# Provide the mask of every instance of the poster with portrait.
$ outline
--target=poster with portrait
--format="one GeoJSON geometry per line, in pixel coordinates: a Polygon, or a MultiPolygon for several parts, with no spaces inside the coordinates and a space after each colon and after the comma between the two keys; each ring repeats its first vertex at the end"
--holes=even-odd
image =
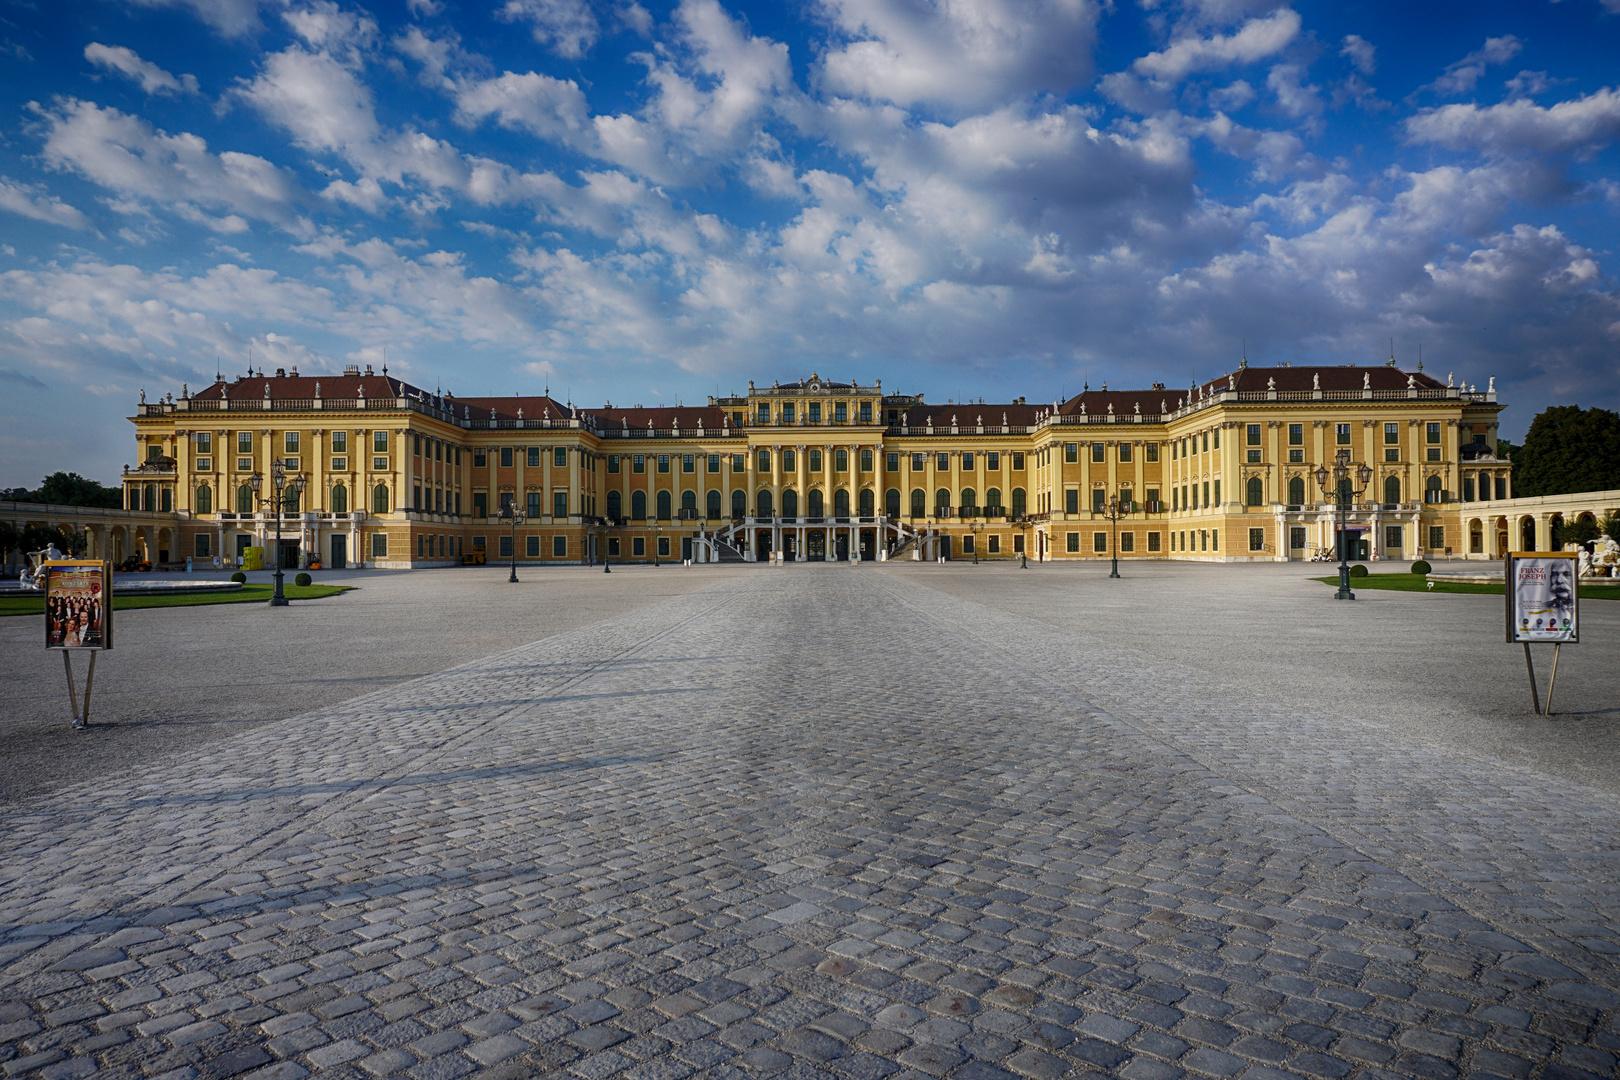
{"type": "Polygon", "coordinates": [[[71,560],[46,564],[45,572],[46,648],[51,649],[112,649],[112,626],[113,612],[110,563],[90,560],[71,560]]]}
{"type": "Polygon", "coordinates": [[[1577,554],[1513,552],[1506,559],[1507,642],[1512,643],[1578,643],[1577,593],[1578,589],[1577,554]]]}

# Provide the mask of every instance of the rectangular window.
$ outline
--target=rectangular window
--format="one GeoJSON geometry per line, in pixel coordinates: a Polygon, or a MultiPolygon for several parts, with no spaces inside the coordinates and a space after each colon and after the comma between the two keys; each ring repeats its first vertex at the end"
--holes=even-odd
{"type": "Polygon", "coordinates": [[[1150,552],[1157,552],[1161,550],[1161,534],[1158,532],[1149,532],[1147,535],[1147,550],[1150,552]]]}
{"type": "Polygon", "coordinates": [[[472,537],[472,546],[474,551],[479,552],[485,552],[487,549],[487,538],[482,535],[472,537]]]}
{"type": "Polygon", "coordinates": [[[695,455],[691,454],[684,454],[682,457],[682,468],[681,470],[683,474],[695,474],[695,455]]]}
{"type": "Polygon", "coordinates": [[[632,555],[638,557],[644,557],[646,554],[646,541],[645,537],[637,536],[632,538],[632,555]]]}
{"type": "Polygon", "coordinates": [[[528,535],[525,539],[525,554],[527,558],[538,558],[540,554],[540,537],[535,535],[528,535]]]}
{"type": "Polygon", "coordinates": [[[1288,442],[1290,446],[1303,446],[1303,423],[1290,423],[1288,433],[1288,442]]]}
{"type": "Polygon", "coordinates": [[[1074,443],[1066,443],[1064,446],[1064,459],[1065,463],[1078,463],[1078,444],[1074,443]]]}
{"type": "Polygon", "coordinates": [[[1462,481],[1462,502],[1471,502],[1475,501],[1475,480],[1471,477],[1465,476],[1462,481]]]}
{"type": "Polygon", "coordinates": [[[559,468],[566,468],[568,464],[568,448],[564,447],[555,447],[553,450],[553,466],[559,468]]]}
{"type": "Polygon", "coordinates": [[[372,460],[372,469],[375,471],[383,471],[388,469],[388,458],[384,457],[374,457],[372,460]]]}
{"type": "Polygon", "coordinates": [[[792,449],[783,449],[781,452],[782,468],[784,472],[791,472],[796,470],[796,451],[792,449]]]}
{"type": "Polygon", "coordinates": [[[1095,532],[1093,535],[1093,549],[1095,553],[1105,553],[1107,550],[1107,542],[1108,534],[1105,532],[1095,532]]]}
{"type": "Polygon", "coordinates": [[[967,535],[962,538],[962,552],[965,554],[975,554],[975,537],[972,535],[967,535]]]}
{"type": "MultiPolygon", "coordinates": [[[[771,417],[771,411],[768,403],[759,403],[757,406],[757,423],[762,424],[769,424],[771,417]]],[[[637,554],[642,554],[642,552],[637,552],[637,554]]]]}
{"type": "Polygon", "coordinates": [[[900,454],[891,452],[885,455],[886,469],[891,472],[897,472],[900,467],[900,454]]]}
{"type": "Polygon", "coordinates": [[[607,456],[607,472],[610,474],[619,474],[621,471],[621,456],[617,454],[611,454],[607,456]]]}
{"type": "Polygon", "coordinates": [[[1080,534],[1077,532],[1068,532],[1066,535],[1066,551],[1070,553],[1079,553],[1079,540],[1080,534]]]}
{"type": "Polygon", "coordinates": [[[1307,528],[1298,526],[1291,526],[1289,532],[1289,542],[1291,550],[1302,550],[1306,547],[1307,533],[1307,528]]]}
{"type": "MultiPolygon", "coordinates": [[[[1215,449],[1220,449],[1220,430],[1216,429],[1214,432],[1214,445],[1215,449]]],[[[1208,449],[1207,442],[1206,444],[1206,450],[1208,449]]]]}
{"type": "MultiPolygon", "coordinates": [[[[784,403],[781,407],[781,422],[784,424],[791,424],[795,422],[795,405],[792,403],[784,403]]],[[[660,542],[660,549],[667,549],[667,544],[660,542]]],[[[660,555],[666,555],[668,550],[660,550],[660,555]]]]}
{"type": "Polygon", "coordinates": [[[1386,448],[1385,453],[1385,462],[1398,462],[1400,459],[1400,452],[1399,448],[1386,448]]]}
{"type": "Polygon", "coordinates": [[[1206,481],[1203,484],[1203,500],[1202,505],[1206,507],[1210,506],[1210,482],[1206,481]]]}
{"type": "Polygon", "coordinates": [[[1122,463],[1130,463],[1133,459],[1133,449],[1130,443],[1121,443],[1118,448],[1118,460],[1122,463]]]}
{"type": "Polygon", "coordinates": [[[1148,488],[1145,491],[1145,502],[1150,512],[1159,512],[1160,489],[1148,488]]]}
{"type": "Polygon", "coordinates": [[[862,401],[859,406],[859,419],[861,424],[870,424],[872,421],[872,403],[869,401],[862,401]]]}
{"type": "Polygon", "coordinates": [[[961,453],[961,465],[964,472],[971,471],[975,468],[975,454],[969,450],[961,453]]]}
{"type": "Polygon", "coordinates": [[[554,518],[558,517],[565,518],[568,516],[568,491],[555,491],[553,494],[553,506],[552,511],[554,518]]]}
{"type": "Polygon", "coordinates": [[[757,456],[757,470],[762,477],[770,474],[772,470],[770,451],[766,450],[759,450],[757,456]]]}
{"type": "Polygon", "coordinates": [[[1001,467],[1000,462],[1000,453],[991,451],[993,452],[986,452],[986,469],[989,471],[999,471],[1001,467]]]}
{"type": "Polygon", "coordinates": [[[669,454],[659,454],[657,457],[657,472],[660,474],[666,474],[670,473],[671,457],[669,454]]]}
{"type": "Polygon", "coordinates": [[[542,492],[535,490],[527,491],[526,508],[525,512],[528,517],[538,519],[542,512],[542,492]]]}
{"type": "Polygon", "coordinates": [[[507,559],[511,558],[513,550],[512,545],[512,539],[510,535],[504,535],[499,537],[498,546],[498,557],[507,559]]]}
{"type": "Polygon", "coordinates": [[[1251,528],[1248,530],[1249,536],[1249,550],[1253,552],[1263,551],[1264,545],[1264,528],[1251,528]]]}
{"type": "Polygon", "coordinates": [[[873,451],[869,448],[861,448],[859,455],[860,468],[862,472],[869,472],[873,471],[874,464],[873,451]]]}
{"type": "Polygon", "coordinates": [[[1210,531],[1210,548],[1214,551],[1219,551],[1219,541],[1220,529],[1214,529],[1210,531]]]}
{"type": "Polygon", "coordinates": [[[237,433],[237,454],[252,454],[254,450],[253,443],[253,437],[251,432],[243,431],[237,433]]]}
{"type": "Polygon", "coordinates": [[[731,457],[731,465],[733,472],[741,473],[746,470],[746,454],[733,454],[731,457]]]}
{"type": "Polygon", "coordinates": [[[531,446],[526,448],[526,468],[537,469],[541,467],[541,448],[536,446],[531,446]]]}
{"type": "Polygon", "coordinates": [[[939,451],[936,455],[935,467],[938,472],[948,472],[950,469],[950,454],[939,451]]]}
{"type": "Polygon", "coordinates": [[[1079,493],[1078,489],[1068,489],[1064,492],[1065,502],[1065,513],[1072,514],[1079,514],[1079,493]]]}
{"type": "Polygon", "coordinates": [[[1445,545],[1445,531],[1444,526],[1429,526],[1429,547],[1432,549],[1442,549],[1445,545]]]}
{"type": "Polygon", "coordinates": [[[386,557],[388,552],[387,534],[378,532],[372,534],[371,554],[374,559],[386,557]]]}
{"type": "Polygon", "coordinates": [[[514,467],[514,452],[512,447],[502,447],[500,450],[500,467],[509,469],[514,467]]]}
{"type": "Polygon", "coordinates": [[[717,454],[707,454],[706,471],[710,474],[719,474],[721,471],[721,455],[717,454]]]}
{"type": "Polygon", "coordinates": [[[849,470],[849,455],[846,449],[839,448],[834,451],[834,467],[836,472],[845,472],[849,470]]]}
{"type": "Polygon", "coordinates": [[[1430,462],[1438,462],[1442,460],[1442,453],[1440,448],[1436,447],[1429,447],[1426,451],[1426,459],[1430,462]]]}
{"type": "Polygon", "coordinates": [[[1172,454],[1171,461],[1178,460],[1179,456],[1178,451],[1178,443],[1173,441],[1171,445],[1172,454]]]}
{"type": "Polygon", "coordinates": [[[1106,461],[1105,450],[1105,444],[1100,442],[1095,442],[1091,444],[1091,461],[1094,463],[1101,463],[1106,461]]]}
{"type": "Polygon", "coordinates": [[[1426,442],[1431,445],[1438,445],[1441,441],[1441,424],[1437,422],[1430,422],[1426,424],[1426,442]]]}
{"type": "Polygon", "coordinates": [[[299,454],[300,433],[296,431],[289,431],[284,433],[284,452],[287,454],[299,454]]]}
{"type": "Polygon", "coordinates": [[[1218,505],[1221,501],[1221,481],[1217,479],[1214,482],[1214,502],[1218,505]]]}
{"type": "MultiPolygon", "coordinates": [[[[211,454],[212,440],[212,434],[208,432],[198,432],[195,437],[196,443],[196,453],[201,454],[211,454]]],[[[341,450],[338,438],[344,434],[338,431],[333,437],[333,448],[335,452],[341,450]]]]}
{"type": "Polygon", "coordinates": [[[1384,423],[1384,440],[1385,444],[1397,444],[1399,441],[1399,425],[1396,423],[1384,423]]]}
{"type": "Polygon", "coordinates": [[[1494,479],[1494,498],[1498,500],[1504,500],[1508,498],[1508,479],[1504,476],[1499,476],[1494,479]]]}
{"type": "Polygon", "coordinates": [[[1022,554],[1025,550],[1025,539],[1024,534],[1020,533],[1013,536],[1013,549],[1014,553],[1022,554]]]}
{"type": "Polygon", "coordinates": [[[1208,453],[1210,449],[1210,433],[1206,431],[1202,433],[1202,450],[1204,453],[1208,453]]]}
{"type": "Polygon", "coordinates": [[[1252,446],[1257,446],[1261,445],[1261,424],[1248,424],[1246,427],[1246,435],[1247,445],[1252,446]]]}
{"type": "Polygon", "coordinates": [[[1150,463],[1157,463],[1160,459],[1160,451],[1159,444],[1155,443],[1148,443],[1145,448],[1145,460],[1150,463]]]}
{"type": "Polygon", "coordinates": [[[837,423],[845,423],[848,419],[848,403],[843,401],[837,401],[834,407],[834,418],[837,423]]]}
{"type": "Polygon", "coordinates": [[[1119,550],[1122,552],[1134,552],[1134,532],[1126,532],[1119,535],[1119,550]]]}
{"type": "Polygon", "coordinates": [[[1289,449],[1289,463],[1303,463],[1304,459],[1303,454],[1303,449],[1289,449]]]}
{"type": "Polygon", "coordinates": [[[1348,423],[1339,423],[1335,425],[1336,445],[1349,445],[1351,441],[1351,425],[1348,423]]]}
{"type": "Polygon", "coordinates": [[[472,497],[473,513],[475,517],[482,517],[487,516],[488,508],[488,497],[486,492],[475,492],[472,497]]]}
{"type": "Polygon", "coordinates": [[[483,449],[475,449],[473,452],[473,466],[476,468],[487,468],[487,452],[483,449]]]}
{"type": "MultiPolygon", "coordinates": [[[[195,467],[197,471],[204,472],[211,471],[212,465],[212,461],[210,457],[206,457],[200,456],[195,459],[195,467]]],[[[338,458],[333,462],[344,462],[343,465],[334,465],[334,469],[341,470],[346,469],[346,459],[338,458]]]]}
{"type": "Polygon", "coordinates": [[[913,453],[911,456],[912,461],[911,466],[913,470],[921,471],[926,469],[926,455],[921,453],[913,453]]]}
{"type": "Polygon", "coordinates": [[[621,553],[620,541],[619,537],[614,536],[608,538],[607,553],[610,557],[619,557],[621,553]]]}
{"type": "Polygon", "coordinates": [[[1106,502],[1106,493],[1105,489],[1099,488],[1094,488],[1091,493],[1092,498],[1091,503],[1091,513],[1101,513],[1105,512],[1106,502]]]}
{"type": "Polygon", "coordinates": [[[1012,452],[1012,467],[1013,471],[1025,471],[1025,455],[1021,452],[1012,452]]]}
{"type": "MultiPolygon", "coordinates": [[[[412,450],[413,456],[421,456],[422,452],[422,440],[420,435],[412,435],[412,450]]],[[[422,538],[418,536],[418,547],[421,548],[422,538]]]]}
{"type": "Polygon", "coordinates": [[[567,554],[567,538],[563,535],[555,535],[552,539],[552,556],[555,558],[566,558],[567,554]]]}
{"type": "Polygon", "coordinates": [[[1246,454],[1246,459],[1248,463],[1253,463],[1257,464],[1261,462],[1261,451],[1256,449],[1249,449],[1246,454]]]}
{"type": "Polygon", "coordinates": [[[1386,525],[1385,530],[1385,546],[1389,549],[1403,549],[1403,526],[1397,525],[1386,525]]]}
{"type": "Polygon", "coordinates": [[[822,405],[818,402],[814,402],[807,405],[807,422],[814,424],[820,424],[822,416],[822,405]]]}
{"type": "MultiPolygon", "coordinates": [[[[667,558],[670,554],[670,538],[660,536],[657,540],[658,556],[667,558]]],[[[787,406],[784,411],[791,414],[791,406],[787,406]]]]}

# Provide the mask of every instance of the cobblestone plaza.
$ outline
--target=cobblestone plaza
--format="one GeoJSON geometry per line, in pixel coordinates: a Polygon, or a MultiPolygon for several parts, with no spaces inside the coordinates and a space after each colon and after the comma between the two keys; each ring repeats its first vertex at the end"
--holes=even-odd
{"type": "MultiPolygon", "coordinates": [[[[1146,565],[1111,583],[1104,568],[893,564],[616,571],[613,588],[641,588],[679,574],[686,587],[638,606],[549,628],[545,597],[591,572],[560,568],[526,574],[531,643],[195,744],[10,805],[0,843],[0,1066],[7,1075],[198,1076],[945,1077],[1613,1076],[1620,1051],[1620,783],[1615,780],[1616,614],[1598,600],[1583,605],[1583,644],[1564,655],[1558,719],[1530,718],[1519,655],[1500,643],[1500,597],[1365,592],[1353,606],[1285,566],[1146,565]]],[[[280,611],[215,609],[212,650],[163,673],[174,685],[255,645],[268,619],[337,620],[375,584],[357,594],[280,611]]],[[[434,602],[474,583],[494,598],[505,570],[394,574],[417,600],[393,617],[446,636],[482,607],[507,621],[514,608],[434,602]]],[[[121,616],[125,644],[180,632],[184,611],[121,616]]],[[[58,670],[32,661],[7,688],[26,704],[58,670]]]]}

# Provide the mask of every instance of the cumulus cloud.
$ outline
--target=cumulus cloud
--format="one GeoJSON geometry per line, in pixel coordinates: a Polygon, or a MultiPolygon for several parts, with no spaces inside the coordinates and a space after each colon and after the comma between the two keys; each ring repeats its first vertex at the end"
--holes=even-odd
{"type": "Polygon", "coordinates": [[[1475,104],[1454,104],[1424,111],[1404,122],[1408,141],[1499,155],[1577,153],[1594,150],[1613,141],[1620,132],[1620,92],[1605,88],[1583,97],[1544,107],[1522,98],[1483,108],[1475,104]]]}
{"type": "Polygon", "coordinates": [[[198,94],[198,82],[194,75],[184,74],[177,77],[157,65],[144,60],[130,48],[92,42],[84,48],[84,56],[90,62],[117,72],[139,83],[144,92],[149,94],[166,93],[198,94]]]}
{"type": "Polygon", "coordinates": [[[1357,71],[1364,75],[1370,76],[1376,72],[1376,49],[1370,42],[1356,34],[1349,34],[1343,40],[1340,55],[1348,58],[1357,71]]]}
{"type": "Polygon", "coordinates": [[[154,8],[178,7],[188,9],[197,17],[226,37],[242,37],[261,28],[258,12],[260,0],[129,0],[133,5],[154,8]]]}
{"type": "Polygon", "coordinates": [[[835,93],[906,105],[926,104],[968,110],[1032,93],[1063,94],[1091,76],[1098,10],[1092,0],[982,0],[978,3],[950,0],[822,0],[825,15],[847,40],[829,49],[822,59],[821,76],[826,87],[835,93]]]}
{"type": "Polygon", "coordinates": [[[586,0],[507,0],[500,14],[506,20],[527,22],[536,41],[564,58],[577,59],[583,57],[594,46],[600,31],[599,25],[586,0]]]}
{"type": "Polygon", "coordinates": [[[88,229],[92,227],[88,218],[79,210],[54,196],[40,193],[38,189],[15,181],[8,177],[0,176],[0,208],[29,218],[75,229],[88,229]]]}
{"type": "Polygon", "coordinates": [[[1522,43],[1514,35],[1505,35],[1500,37],[1488,38],[1482,47],[1448,66],[1440,77],[1433,82],[1421,88],[1419,92],[1427,90],[1441,97],[1455,96],[1471,92],[1485,72],[1488,66],[1504,63],[1522,51],[1522,43]]]}
{"type": "Polygon", "coordinates": [[[1137,58],[1131,69],[1139,75],[1174,83],[1195,72],[1217,70],[1236,64],[1248,64],[1276,55],[1297,38],[1301,28],[1301,17],[1291,9],[1283,8],[1265,17],[1248,20],[1235,34],[1208,37],[1189,36],[1176,41],[1165,49],[1137,58]]]}
{"type": "Polygon", "coordinates": [[[224,232],[241,231],[249,218],[292,227],[303,193],[294,176],[261,157],[235,152],[212,153],[203,139],[189,132],[171,135],[134,116],[75,98],[36,108],[45,123],[44,161],[53,168],[76,172],[137,207],[162,206],[224,232]],[[226,211],[223,217],[210,216],[205,210],[226,211]]]}

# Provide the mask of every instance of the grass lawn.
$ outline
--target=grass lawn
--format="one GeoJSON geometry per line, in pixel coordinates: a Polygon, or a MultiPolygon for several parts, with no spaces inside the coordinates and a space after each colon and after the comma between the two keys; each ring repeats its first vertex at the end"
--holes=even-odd
{"type": "MultiPolygon", "coordinates": [[[[1351,590],[1368,589],[1445,593],[1466,593],[1503,595],[1504,585],[1460,582],[1448,582],[1436,583],[1431,591],[1424,575],[1406,573],[1380,574],[1351,578],[1351,590]]],[[[1583,581],[1579,585],[1580,599],[1597,599],[1620,600],[1620,584],[1593,584],[1583,581]]],[[[1332,577],[1323,577],[1314,579],[1337,587],[1339,579],[1336,575],[1332,577]]]]}
{"type": "MultiPolygon", "coordinates": [[[[273,593],[273,584],[248,584],[239,590],[217,593],[194,593],[169,596],[114,596],[114,610],[230,603],[267,602],[273,593]]],[[[43,614],[43,593],[30,596],[0,596],[0,616],[43,614]]],[[[290,600],[310,600],[336,595],[355,587],[350,586],[316,585],[304,586],[286,584],[283,593],[290,600]]]]}

